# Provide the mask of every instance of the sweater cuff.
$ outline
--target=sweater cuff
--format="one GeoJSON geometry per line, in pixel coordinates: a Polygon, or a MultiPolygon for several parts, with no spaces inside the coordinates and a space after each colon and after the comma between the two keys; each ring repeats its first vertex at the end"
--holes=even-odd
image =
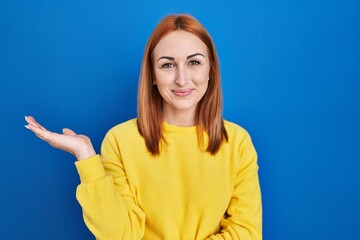
{"type": "Polygon", "coordinates": [[[100,156],[98,154],[94,156],[83,160],[77,161],[76,160],[75,165],[79,174],[81,182],[84,183],[88,183],[102,178],[106,176],[106,173],[102,164],[102,162],[100,156]]]}

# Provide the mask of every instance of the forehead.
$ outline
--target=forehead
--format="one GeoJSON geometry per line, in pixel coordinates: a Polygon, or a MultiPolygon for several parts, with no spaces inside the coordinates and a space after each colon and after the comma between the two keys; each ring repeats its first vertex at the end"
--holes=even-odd
{"type": "Polygon", "coordinates": [[[201,53],[207,56],[207,47],[196,35],[189,32],[178,30],[168,34],[161,39],[156,46],[153,52],[155,58],[161,55],[171,56],[176,57],[176,56],[180,57],[185,56],[196,53],[201,53]]]}

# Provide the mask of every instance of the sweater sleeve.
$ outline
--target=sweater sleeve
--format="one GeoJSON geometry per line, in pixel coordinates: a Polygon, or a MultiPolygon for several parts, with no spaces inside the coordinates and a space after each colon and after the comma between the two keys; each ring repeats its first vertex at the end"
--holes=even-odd
{"type": "Polygon", "coordinates": [[[89,229],[97,239],[104,240],[127,239],[140,239],[143,237],[145,228],[145,214],[137,205],[130,189],[127,179],[124,166],[122,162],[121,155],[115,136],[110,130],[104,140],[101,149],[101,156],[97,155],[88,159],[82,160],[75,163],[80,176],[81,184],[77,187],[76,196],[78,201],[82,207],[84,220],[89,229]]]}
{"type": "Polygon", "coordinates": [[[262,210],[261,195],[258,174],[257,154],[251,140],[250,136],[247,133],[240,147],[240,162],[238,170],[233,194],[225,216],[220,222],[221,228],[221,232],[215,235],[210,236],[206,239],[217,240],[233,240],[237,239],[244,240],[262,240],[262,210]]]}

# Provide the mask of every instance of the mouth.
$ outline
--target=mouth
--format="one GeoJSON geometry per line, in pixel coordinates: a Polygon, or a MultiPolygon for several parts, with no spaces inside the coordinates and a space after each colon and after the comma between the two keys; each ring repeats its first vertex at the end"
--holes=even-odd
{"type": "Polygon", "coordinates": [[[171,92],[175,93],[173,94],[179,97],[185,97],[189,95],[193,92],[193,89],[175,89],[171,90],[171,92]]]}

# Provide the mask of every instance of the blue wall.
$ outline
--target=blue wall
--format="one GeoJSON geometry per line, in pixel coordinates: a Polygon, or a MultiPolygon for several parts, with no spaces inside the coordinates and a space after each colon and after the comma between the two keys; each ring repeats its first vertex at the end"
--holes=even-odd
{"type": "Polygon", "coordinates": [[[142,54],[147,39],[156,23],[166,14],[184,12],[193,14],[205,25],[213,37],[218,49],[221,64],[225,117],[243,126],[249,131],[258,150],[264,210],[264,240],[341,239],[360,239],[360,151],[360,2],[353,0],[335,1],[331,0],[243,1],[95,1],[91,0],[71,1],[29,1],[14,0],[0,2],[0,141],[0,239],[93,239],[83,222],[80,208],[75,198],[75,190],[79,180],[71,155],[52,148],[36,138],[24,128],[24,115],[34,115],[49,129],[59,131],[65,126],[90,136],[97,151],[107,130],[118,123],[136,116],[136,89],[142,54]]]}

